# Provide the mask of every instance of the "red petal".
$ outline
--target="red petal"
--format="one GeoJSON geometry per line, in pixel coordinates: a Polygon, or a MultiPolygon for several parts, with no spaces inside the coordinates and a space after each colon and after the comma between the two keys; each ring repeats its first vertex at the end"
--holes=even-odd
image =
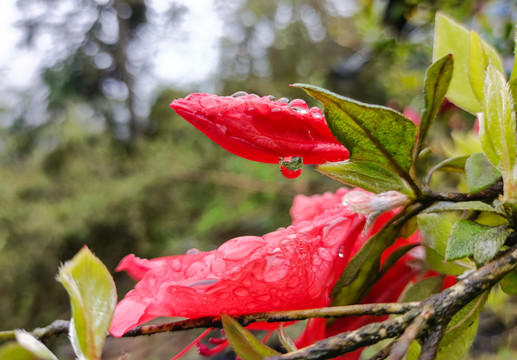
{"type": "Polygon", "coordinates": [[[248,95],[237,97],[223,97],[207,94],[191,94],[184,99],[177,99],[172,102],[171,107],[181,116],[188,121],[212,140],[230,152],[250,160],[268,163],[278,163],[280,157],[302,157],[305,164],[320,164],[329,161],[341,161],[348,158],[348,150],[335,139],[318,109],[307,111],[307,105],[301,104],[299,99],[292,107],[285,103],[273,101],[266,97],[262,98],[255,95],[248,95]]]}

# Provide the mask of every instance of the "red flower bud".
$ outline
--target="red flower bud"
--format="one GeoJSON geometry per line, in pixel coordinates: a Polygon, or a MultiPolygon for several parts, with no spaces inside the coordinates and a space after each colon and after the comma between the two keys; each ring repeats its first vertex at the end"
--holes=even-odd
{"type": "Polygon", "coordinates": [[[250,160],[267,163],[278,163],[280,159],[287,157],[301,157],[304,164],[318,164],[346,160],[349,154],[348,150],[336,140],[331,133],[319,108],[314,107],[310,109],[303,100],[296,99],[289,103],[281,101],[272,101],[269,96],[261,97],[241,92],[232,96],[223,97],[207,94],[191,94],[184,99],[177,99],[172,102],[171,107],[181,116],[188,121],[212,140],[225,149],[237,155],[250,160]]]}

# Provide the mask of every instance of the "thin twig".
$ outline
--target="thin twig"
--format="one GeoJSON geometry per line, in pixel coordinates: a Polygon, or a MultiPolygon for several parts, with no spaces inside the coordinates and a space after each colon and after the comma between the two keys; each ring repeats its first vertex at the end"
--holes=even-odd
{"type": "Polygon", "coordinates": [[[406,354],[412,342],[417,338],[431,316],[434,310],[426,306],[422,311],[417,318],[416,317],[410,326],[408,326],[400,338],[396,342],[392,348],[388,360],[401,360],[406,354]]]}
{"type": "Polygon", "coordinates": [[[433,328],[426,336],[426,337],[422,344],[421,350],[419,355],[418,360],[431,360],[435,359],[438,352],[440,342],[445,332],[446,326],[445,324],[436,324],[433,328]]]}
{"type": "MultiPolygon", "coordinates": [[[[372,315],[379,316],[395,314],[402,314],[414,309],[419,308],[421,304],[418,302],[412,302],[408,303],[363,304],[344,306],[302,310],[268,312],[245,315],[235,317],[236,321],[245,326],[255,322],[283,322],[301,320],[312,318],[339,318],[351,316],[366,315],[372,315]]],[[[195,319],[189,319],[165,324],[153,325],[146,325],[135,327],[124,334],[124,337],[131,337],[158,333],[184,330],[196,328],[218,328],[222,327],[221,321],[219,316],[215,317],[206,317],[195,319]]]]}

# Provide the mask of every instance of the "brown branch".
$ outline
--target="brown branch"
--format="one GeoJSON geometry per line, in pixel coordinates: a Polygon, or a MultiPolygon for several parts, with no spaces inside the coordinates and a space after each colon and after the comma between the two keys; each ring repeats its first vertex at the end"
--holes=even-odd
{"type": "Polygon", "coordinates": [[[371,323],[356,330],[342,333],[335,336],[324,339],[302,349],[282,355],[269,357],[268,360],[277,360],[326,359],[335,357],[355,350],[365,346],[375,344],[382,340],[395,337],[401,334],[408,326],[419,314],[421,310],[412,310],[397,318],[375,323],[371,323]]]}

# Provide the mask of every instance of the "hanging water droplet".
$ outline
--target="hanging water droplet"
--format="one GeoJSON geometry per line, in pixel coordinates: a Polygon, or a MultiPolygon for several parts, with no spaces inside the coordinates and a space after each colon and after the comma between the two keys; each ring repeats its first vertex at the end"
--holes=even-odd
{"type": "Polygon", "coordinates": [[[246,96],[249,94],[244,91],[239,91],[235,93],[230,96],[235,98],[239,97],[246,96]]]}
{"type": "Polygon", "coordinates": [[[282,97],[278,99],[277,102],[282,103],[289,103],[289,99],[285,97],[282,97]]]}
{"type": "Polygon", "coordinates": [[[297,177],[301,174],[303,166],[303,157],[294,157],[288,156],[290,157],[285,157],[279,162],[282,175],[287,178],[292,179],[297,177]]]}
{"type": "Polygon", "coordinates": [[[302,172],[302,169],[296,170],[295,171],[291,170],[290,170],[286,167],[282,165],[280,166],[280,170],[283,176],[288,179],[293,179],[299,177],[302,172]]]}

